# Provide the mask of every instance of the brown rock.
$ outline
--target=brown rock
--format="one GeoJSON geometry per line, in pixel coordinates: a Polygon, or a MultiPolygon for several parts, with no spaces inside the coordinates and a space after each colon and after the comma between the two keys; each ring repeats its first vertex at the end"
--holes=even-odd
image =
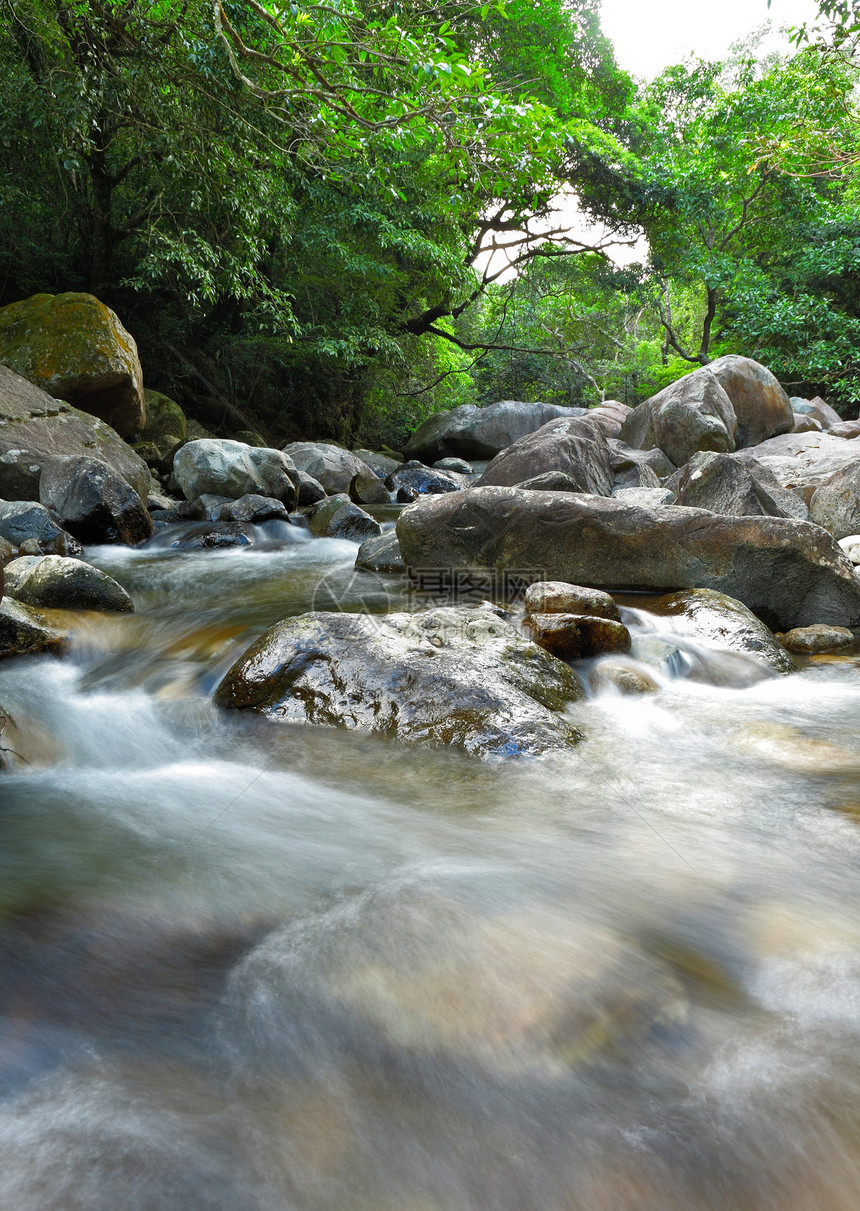
{"type": "Polygon", "coordinates": [[[783,645],[790,651],[809,654],[832,651],[844,647],[851,646],[854,642],[854,634],[847,628],[817,624],[810,626],[795,628],[787,632],[782,639],[783,645]]]}
{"type": "Polygon", "coordinates": [[[535,643],[558,658],[565,660],[585,659],[609,652],[627,652],[631,645],[631,638],[627,629],[622,623],[602,617],[555,613],[526,615],[523,622],[525,630],[535,643]]]}
{"type": "Polygon", "coordinates": [[[527,589],[524,601],[526,612],[530,614],[565,614],[586,615],[621,622],[620,614],[614,600],[609,594],[597,589],[593,589],[563,582],[541,581],[532,585],[527,589]]]}

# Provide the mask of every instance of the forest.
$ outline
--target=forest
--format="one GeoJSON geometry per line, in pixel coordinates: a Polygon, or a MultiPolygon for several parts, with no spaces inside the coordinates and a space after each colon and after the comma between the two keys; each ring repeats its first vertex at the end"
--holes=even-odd
{"type": "Polygon", "coordinates": [[[771,368],[791,395],[823,395],[842,415],[855,415],[860,399],[860,147],[857,118],[857,10],[849,0],[824,0],[819,26],[795,31],[789,54],[761,56],[751,41],[720,62],[687,61],[643,85],[620,69],[600,25],[598,0],[510,0],[478,5],[468,0],[347,0],[315,4],[261,0],[0,0],[0,306],[39,292],[89,291],[114,308],[137,339],[148,386],[168,394],[215,433],[253,429],[275,445],[303,437],[399,446],[417,423],[436,410],[509,398],[585,406],[613,398],[632,405],[725,352],[753,357],[771,368]]]}

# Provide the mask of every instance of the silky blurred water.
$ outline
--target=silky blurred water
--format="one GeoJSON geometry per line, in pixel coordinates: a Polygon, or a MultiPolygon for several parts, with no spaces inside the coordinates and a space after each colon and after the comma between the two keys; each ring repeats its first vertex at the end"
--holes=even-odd
{"type": "Polygon", "coordinates": [[[860,675],[857,659],[813,661],[793,677],[772,678],[751,658],[709,649],[641,603],[624,611],[635,637],[632,663],[657,680],[657,694],[593,694],[570,710],[587,741],[573,752],[524,763],[496,764],[326,729],[297,729],[214,711],[209,695],[233,659],[272,621],[316,607],[381,611],[421,606],[398,578],[353,573],[354,544],[298,536],[237,551],[102,548],[89,554],[133,593],[137,613],[110,619],[78,616],[71,654],[0,664],[0,705],[13,721],[2,740],[26,757],[0,776],[0,1207],[19,1210],[492,1211],[854,1210],[860,1200],[860,675]]]}

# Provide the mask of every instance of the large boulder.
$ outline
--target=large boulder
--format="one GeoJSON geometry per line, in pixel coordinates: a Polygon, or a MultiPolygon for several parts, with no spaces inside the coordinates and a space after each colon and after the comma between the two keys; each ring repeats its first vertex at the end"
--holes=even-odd
{"type": "Polygon", "coordinates": [[[514,486],[548,472],[562,472],[572,479],[580,491],[609,496],[613,488],[613,476],[610,463],[610,451],[603,429],[589,417],[554,420],[514,443],[495,458],[476,482],[478,486],[491,485],[514,486]]]}
{"type": "Polygon", "coordinates": [[[580,736],[563,714],[566,703],[584,696],[580,682],[568,667],[521,636],[515,628],[487,608],[440,608],[416,614],[365,615],[337,613],[312,613],[277,623],[243,654],[216,689],[215,702],[222,707],[253,710],[279,722],[333,725],[406,741],[451,746],[486,758],[535,755],[574,744],[580,736]]]}
{"type": "Polygon", "coordinates": [[[414,462],[405,464],[387,477],[385,484],[389,490],[396,493],[406,489],[412,489],[416,495],[443,493],[460,490],[468,485],[468,478],[462,474],[455,472],[430,468],[414,462]]]}
{"type": "Polygon", "coordinates": [[[236,500],[249,493],[281,499],[289,510],[295,506],[297,473],[295,465],[287,455],[277,449],[253,447],[232,440],[210,438],[190,441],[178,450],[174,458],[173,473],[185,497],[189,501],[206,494],[223,496],[236,500]]]}
{"type": "Polygon", "coordinates": [[[165,394],[146,388],[145,393],[146,422],[139,434],[140,442],[155,444],[162,457],[179,444],[187,440],[187,423],[185,415],[179,404],[165,394]]]}
{"type": "Polygon", "coordinates": [[[570,493],[527,492],[514,488],[484,487],[444,496],[422,498],[402,511],[396,529],[406,567],[426,569],[464,568],[514,569],[533,580],[556,580],[613,590],[662,590],[709,587],[739,599],[767,623],[780,629],[817,622],[851,626],[860,623],[860,586],[849,560],[827,533],[811,523],[771,517],[729,517],[674,505],[655,508],[631,507],[618,500],[570,493]]]}
{"type": "Polygon", "coordinates": [[[0,536],[18,548],[27,540],[34,540],[44,549],[56,544],[80,549],[79,544],[57,524],[56,520],[44,506],[39,503],[30,501],[0,501],[0,536]]]}
{"type": "Polygon", "coordinates": [[[860,457],[856,462],[832,474],[812,495],[809,507],[810,519],[833,535],[838,540],[860,532],[860,457]]]}
{"type": "Polygon", "coordinates": [[[355,476],[368,473],[370,469],[366,463],[349,451],[330,443],[295,442],[284,447],[284,452],[292,461],[297,469],[304,472],[320,483],[328,494],[337,494],[349,491],[350,484],[355,476]]]}
{"type": "Polygon", "coordinates": [[[677,630],[692,637],[706,646],[754,655],[776,673],[785,674],[795,670],[794,662],[769,629],[741,602],[723,593],[708,589],[691,589],[663,597],[649,607],[661,615],[673,618],[677,630]]]}
{"type": "Polygon", "coordinates": [[[82,543],[118,542],[134,545],[150,537],[153,532],[153,521],[146,506],[132,486],[100,459],[83,456],[47,459],[42,470],[39,489],[41,503],[82,543]]]}
{"type": "Polygon", "coordinates": [[[537,430],[553,419],[582,415],[587,410],[537,402],[533,403],[505,400],[483,407],[464,405],[429,417],[410,438],[403,450],[406,459],[415,459],[430,464],[448,456],[466,459],[491,459],[519,439],[537,430]]]}
{"type": "Polygon", "coordinates": [[[834,424],[842,422],[842,418],[822,397],[818,396],[811,400],[807,400],[800,397],[790,397],[793,413],[804,415],[818,421],[823,429],[828,429],[834,424]]]}
{"type": "Polygon", "coordinates": [[[761,481],[772,478],[765,468],[759,467],[751,460],[747,462],[738,460],[731,455],[712,452],[697,452],[686,465],[664,481],[663,487],[675,493],[677,504],[728,515],[741,516],[808,517],[807,510],[801,499],[775,483],[768,485],[761,481]],[[757,466],[759,476],[753,473],[757,466]]]}
{"type": "Polygon", "coordinates": [[[107,612],[133,612],[133,602],[126,590],[104,572],[79,559],[48,555],[41,557],[25,556],[12,561],[5,568],[5,588],[8,595],[25,604],[36,607],[67,609],[83,609],[107,612]]]}
{"type": "Polygon", "coordinates": [[[675,472],[676,467],[659,447],[653,447],[647,450],[638,449],[616,438],[609,438],[608,443],[610,454],[610,463],[616,487],[645,487],[654,486],[675,472]]]}
{"type": "Polygon", "coordinates": [[[737,421],[735,449],[753,446],[771,437],[791,431],[794,418],[790,399],[775,377],[766,367],[752,359],[736,355],[727,355],[710,363],[706,370],[716,377],[731,402],[737,421]]]}
{"type": "Polygon", "coordinates": [[[52,397],[6,367],[0,364],[0,496],[8,500],[38,500],[40,475],[45,461],[56,456],[86,456],[98,458],[129,483],[145,502],[152,481],[147,464],[118,435],[110,426],[88,414],[52,397]]]}
{"type": "Polygon", "coordinates": [[[734,450],[737,419],[730,399],[710,368],[703,368],[671,384],[632,410],[621,428],[620,438],[629,445],[645,450],[659,447],[675,466],[682,466],[699,450],[730,452],[734,450]]]}
{"type": "Polygon", "coordinates": [[[62,399],[103,420],[124,437],[140,432],[145,422],[145,406],[141,368],[135,343],[114,312],[90,294],[67,293],[58,295],[39,294],[0,309],[0,361],[57,399],[62,399]]]}
{"type": "Polygon", "coordinates": [[[860,463],[860,441],[846,440],[826,432],[809,432],[801,434],[787,433],[769,439],[750,449],[738,452],[739,460],[752,460],[768,469],[782,486],[800,491],[808,505],[814,491],[837,471],[860,463]]]}

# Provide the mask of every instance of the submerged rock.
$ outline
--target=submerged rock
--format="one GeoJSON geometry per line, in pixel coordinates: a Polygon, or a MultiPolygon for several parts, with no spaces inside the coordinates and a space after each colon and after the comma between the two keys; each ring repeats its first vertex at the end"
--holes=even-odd
{"type": "Polygon", "coordinates": [[[131,612],[134,608],[132,600],[126,590],[104,572],[78,559],[48,555],[43,557],[27,556],[11,561],[5,568],[5,587],[7,593],[18,601],[31,606],[64,609],[83,609],[107,612],[131,612]]]}
{"type": "Polygon", "coordinates": [[[618,500],[568,493],[529,492],[514,488],[484,487],[444,496],[424,498],[403,510],[396,527],[406,567],[426,569],[535,569],[532,579],[554,579],[612,590],[676,590],[680,588],[711,588],[740,600],[762,618],[781,629],[818,622],[852,626],[860,624],[860,583],[848,558],[825,531],[807,522],[767,517],[728,517],[675,505],[649,509],[629,506],[618,500]]]}
{"type": "Polygon", "coordinates": [[[660,599],[654,607],[659,614],[682,619],[690,625],[690,633],[698,640],[710,646],[751,654],[761,659],[776,672],[786,674],[795,670],[794,663],[769,629],[741,602],[723,593],[707,589],[690,589],[660,599]]]}
{"type": "Polygon", "coordinates": [[[39,488],[40,501],[82,542],[108,542],[116,540],[129,545],[134,545],[150,537],[153,532],[153,523],[145,503],[132,486],[100,459],[80,456],[71,458],[57,458],[46,461],[42,471],[39,488]]]}
{"type": "Polygon", "coordinates": [[[214,701],[221,707],[252,710],[286,722],[338,726],[402,740],[450,746],[484,757],[535,755],[574,744],[581,736],[562,714],[567,703],[583,697],[583,690],[573,671],[529,641],[491,610],[444,607],[420,613],[377,616],[335,613],[312,613],[277,623],[241,656],[217,688],[214,701]]]}
{"type": "Polygon", "coordinates": [[[651,674],[635,661],[623,661],[616,657],[608,657],[597,662],[592,669],[588,679],[591,689],[597,693],[613,690],[623,695],[634,695],[658,692],[659,686],[651,674]]]}
{"type": "Polygon", "coordinates": [[[113,311],[89,293],[66,293],[57,295],[39,294],[0,309],[0,361],[56,398],[62,399],[105,421],[123,437],[138,433],[145,424],[145,407],[141,367],[135,342],[113,311]]]}

